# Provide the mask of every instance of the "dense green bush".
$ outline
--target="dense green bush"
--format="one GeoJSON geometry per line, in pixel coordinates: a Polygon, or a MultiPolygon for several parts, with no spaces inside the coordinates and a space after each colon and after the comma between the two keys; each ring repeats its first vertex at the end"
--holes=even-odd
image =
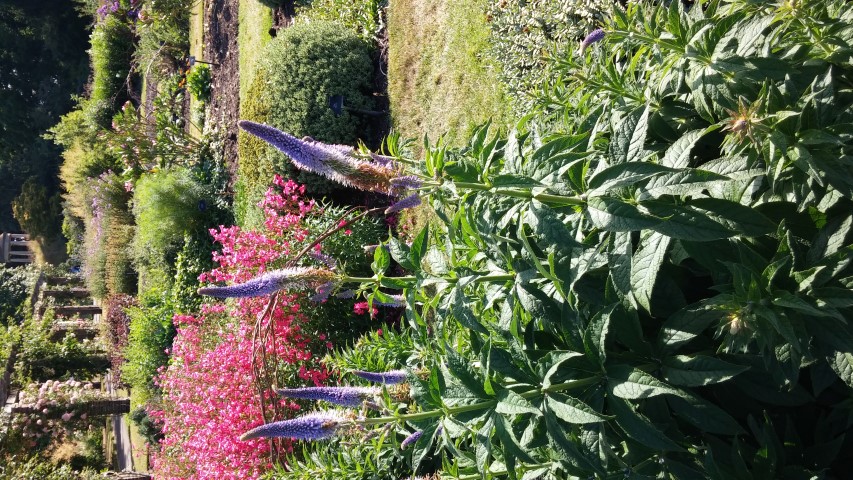
{"type": "Polygon", "coordinates": [[[58,341],[51,340],[51,329],[54,317],[51,309],[41,318],[27,318],[19,330],[21,342],[14,373],[15,383],[23,384],[33,381],[41,382],[53,379],[64,379],[74,378],[80,380],[91,379],[104,373],[110,366],[109,359],[99,344],[88,340],[79,341],[71,334],[58,341]]]}
{"type": "Polygon", "coordinates": [[[140,13],[140,20],[136,25],[138,40],[137,47],[133,57],[137,72],[144,75],[151,75],[154,79],[164,80],[184,66],[184,60],[189,51],[189,21],[193,5],[197,0],[158,0],[150,2],[145,2],[140,13]]]}
{"type": "Polygon", "coordinates": [[[9,320],[23,313],[22,309],[28,299],[34,283],[38,275],[38,270],[34,267],[30,266],[26,266],[11,268],[0,264],[0,324],[5,325],[12,322],[9,320]]]}
{"type": "Polygon", "coordinates": [[[190,170],[178,166],[142,176],[135,186],[133,209],[137,227],[133,243],[133,254],[136,265],[166,265],[172,262],[186,234],[196,232],[206,227],[209,214],[215,207],[212,199],[204,187],[196,179],[190,170]]]}
{"type": "MultiPolygon", "coordinates": [[[[373,105],[370,93],[373,72],[369,44],[355,35],[327,22],[313,22],[309,24],[298,24],[286,29],[268,44],[263,56],[265,60],[255,73],[245,102],[242,106],[241,117],[273,125],[297,136],[310,136],[318,140],[334,143],[356,143],[365,124],[363,119],[346,111],[336,117],[329,106],[329,95],[344,95],[346,106],[362,109],[371,109],[373,105]]],[[[315,175],[297,172],[280,152],[241,132],[240,137],[240,180],[249,185],[266,184],[274,173],[286,172],[288,176],[303,184],[314,194],[328,193],[331,186],[315,175]]]]}
{"type": "Polygon", "coordinates": [[[159,390],[153,380],[158,369],[168,363],[167,349],[171,348],[175,330],[172,319],[175,312],[169,298],[168,286],[160,285],[144,293],[139,300],[139,306],[130,307],[125,310],[130,318],[130,330],[125,355],[126,362],[122,368],[122,380],[130,386],[133,393],[134,404],[141,405],[158,395],[159,390]]]}
{"type": "Polygon", "coordinates": [[[196,64],[186,76],[187,87],[195,99],[202,102],[206,102],[210,100],[211,90],[211,82],[212,80],[209,66],[202,64],[196,64]]]}
{"type": "Polygon", "coordinates": [[[20,195],[13,200],[12,204],[13,214],[23,230],[29,233],[33,238],[40,237],[51,240],[59,234],[61,213],[61,198],[58,192],[52,195],[45,186],[41,184],[39,177],[30,177],[23,185],[20,195]]]}
{"type": "Polygon", "coordinates": [[[107,128],[116,108],[127,100],[127,92],[130,68],[130,61],[133,50],[133,35],[128,25],[109,15],[95,26],[91,35],[91,48],[90,53],[92,64],[92,80],[90,97],[85,103],[83,108],[89,125],[107,128]]]}

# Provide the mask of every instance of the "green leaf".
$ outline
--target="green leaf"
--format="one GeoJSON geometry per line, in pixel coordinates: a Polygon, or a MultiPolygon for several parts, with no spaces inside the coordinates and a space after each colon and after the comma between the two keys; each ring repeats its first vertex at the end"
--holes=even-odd
{"type": "Polygon", "coordinates": [[[587,354],[596,359],[599,365],[603,367],[606,359],[606,339],[608,331],[610,317],[602,312],[598,312],[590,321],[584,333],[583,340],[585,350],[587,354]]]}
{"type": "Polygon", "coordinates": [[[679,397],[667,397],[666,401],[670,406],[676,416],[695,426],[704,432],[728,435],[734,435],[743,433],[743,428],[723,409],[700,397],[685,392],[679,397]]]}
{"type": "Polygon", "coordinates": [[[444,305],[442,306],[444,311],[450,311],[455,319],[464,327],[482,334],[488,334],[488,330],[478,321],[473,311],[469,305],[469,302],[463,291],[462,287],[457,286],[452,289],[451,293],[447,295],[444,305]]]}
{"type": "Polygon", "coordinates": [[[607,254],[609,273],[613,285],[621,299],[628,299],[629,302],[635,302],[631,292],[632,266],[632,244],[630,232],[614,232],[610,234],[611,242],[607,254]]]}
{"type": "Polygon", "coordinates": [[[731,181],[728,177],[715,173],[704,170],[692,169],[686,169],[665,175],[661,175],[650,180],[644,187],[640,188],[636,195],[636,199],[640,201],[652,198],[658,198],[665,195],[682,196],[701,192],[708,189],[714,188],[725,182],[731,181]]]}
{"type": "Polygon", "coordinates": [[[374,259],[371,267],[374,273],[379,274],[383,274],[387,270],[390,265],[391,256],[388,250],[384,244],[380,244],[374,251],[374,259]]]}
{"type": "Polygon", "coordinates": [[[637,109],[626,116],[621,122],[614,133],[610,141],[608,156],[612,164],[616,164],[628,162],[638,162],[642,160],[644,156],[644,144],[648,125],[649,105],[641,109],[637,109]]]}
{"type": "Polygon", "coordinates": [[[632,185],[657,175],[676,172],[676,170],[667,167],[652,163],[644,162],[632,162],[612,165],[597,173],[589,180],[588,186],[591,191],[587,194],[594,196],[600,195],[612,189],[628,185],[632,185]]]}
{"type": "Polygon", "coordinates": [[[598,462],[591,459],[584,455],[576,444],[566,436],[566,429],[560,424],[555,415],[545,414],[544,416],[550,445],[559,456],[564,465],[569,471],[575,475],[587,475],[591,471],[604,476],[604,472],[598,462]]]}
{"type": "Polygon", "coordinates": [[[827,359],[831,368],[849,387],[853,388],[853,352],[841,352],[837,351],[827,359]]]}
{"type": "Polygon", "coordinates": [[[719,321],[725,314],[713,305],[695,304],[683,308],[667,319],[661,328],[657,343],[662,355],[668,355],[674,352],[683,345],[689,342],[702,333],[714,323],[719,321]]]}
{"type": "Polygon", "coordinates": [[[496,397],[498,402],[494,410],[505,415],[520,415],[530,413],[539,415],[540,411],[531,403],[520,395],[508,389],[503,389],[498,392],[496,397]]]}
{"type": "Polygon", "coordinates": [[[474,435],[474,445],[476,461],[478,470],[481,474],[487,471],[489,466],[489,460],[491,459],[492,447],[491,438],[494,425],[494,415],[490,415],[484,424],[474,435]]]}
{"type": "Polygon", "coordinates": [[[607,420],[607,417],[601,414],[585,403],[578,399],[568,396],[555,393],[549,393],[545,398],[545,407],[552,412],[559,418],[567,423],[576,424],[585,424],[602,422],[607,420]]]}
{"type": "Polygon", "coordinates": [[[750,367],[730,363],[717,358],[700,355],[691,356],[679,355],[664,359],[664,365],[661,370],[665,379],[672,384],[682,386],[702,386],[725,382],[750,367]]]}
{"type": "Polygon", "coordinates": [[[414,270],[419,270],[421,266],[421,259],[425,256],[429,234],[429,225],[425,224],[413,241],[410,250],[410,260],[414,270]]]}
{"type": "Polygon", "coordinates": [[[532,201],[524,212],[522,218],[523,223],[529,225],[535,234],[537,243],[544,252],[559,252],[565,256],[571,255],[571,249],[581,245],[574,240],[572,234],[556,214],[553,209],[549,208],[537,201],[532,201]]]}
{"type": "Polygon", "coordinates": [[[645,372],[637,369],[628,365],[620,364],[607,367],[608,381],[609,385],[613,394],[621,398],[634,400],[652,397],[665,394],[676,395],[680,395],[679,391],[645,372]]]}
{"type": "Polygon", "coordinates": [[[520,459],[524,462],[529,463],[537,463],[524,448],[519,443],[513,433],[511,424],[507,419],[499,415],[495,416],[495,429],[496,435],[503,447],[505,455],[520,459]]]}
{"type": "Polygon", "coordinates": [[[765,216],[754,209],[728,200],[713,198],[697,198],[691,200],[690,206],[706,213],[716,221],[720,222],[728,228],[736,231],[745,236],[758,236],[775,232],[777,225],[765,216]]]}
{"type": "Polygon", "coordinates": [[[652,293],[660,268],[664,263],[671,238],[656,232],[644,232],[637,251],[631,259],[630,283],[635,299],[647,312],[651,312],[651,303],[652,293]]]}
{"type": "Polygon", "coordinates": [[[463,386],[480,399],[486,399],[490,397],[485,391],[483,385],[483,381],[478,378],[470,366],[468,360],[464,357],[460,355],[450,346],[445,345],[446,357],[445,364],[450,374],[457,379],[463,386]]]}
{"type": "Polygon", "coordinates": [[[388,247],[392,258],[404,268],[409,271],[414,271],[419,269],[419,265],[415,266],[410,259],[410,247],[404,243],[400,242],[397,237],[391,236],[389,239],[388,247]]]}
{"type": "Polygon", "coordinates": [[[421,463],[430,451],[434,442],[439,423],[435,423],[422,429],[422,434],[420,438],[418,438],[412,448],[412,470],[417,471],[421,463]]]}
{"type": "Polygon", "coordinates": [[[645,447],[653,450],[674,451],[682,451],[683,449],[672,440],[659,430],[643,415],[633,410],[629,402],[608,395],[607,402],[610,413],[615,416],[615,422],[625,433],[628,437],[645,447]]]}
{"type": "MultiPolygon", "coordinates": [[[[771,300],[774,305],[791,309],[807,315],[823,317],[836,317],[826,310],[817,307],[811,304],[805,299],[786,291],[781,290],[776,292],[776,296],[771,300]]],[[[841,318],[842,322],[845,319],[841,318]]]]}
{"type": "Polygon", "coordinates": [[[701,129],[688,132],[683,135],[670,146],[660,161],[661,165],[673,168],[685,168],[690,166],[690,153],[700,138],[707,133],[707,129],[701,129]]]}
{"type": "Polygon", "coordinates": [[[659,219],[643,213],[636,206],[612,197],[592,197],[587,202],[586,211],[593,225],[600,229],[607,231],[632,231],[650,228],[660,223],[659,219]]]}
{"type": "Polygon", "coordinates": [[[668,202],[656,200],[648,200],[641,202],[642,207],[649,213],[659,218],[661,222],[648,227],[671,238],[701,242],[711,241],[735,236],[737,231],[726,226],[721,222],[710,217],[705,213],[694,209],[690,206],[676,205],[668,202]]]}

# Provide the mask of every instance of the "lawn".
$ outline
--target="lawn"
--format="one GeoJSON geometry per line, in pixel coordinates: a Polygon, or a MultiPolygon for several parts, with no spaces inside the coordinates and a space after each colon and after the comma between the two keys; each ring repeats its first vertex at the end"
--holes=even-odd
{"type": "Polygon", "coordinates": [[[393,124],[404,136],[420,138],[425,134],[434,139],[446,133],[446,139],[453,145],[464,143],[473,127],[490,119],[497,125],[506,125],[509,121],[509,106],[496,75],[496,68],[485,55],[489,48],[489,29],[483,12],[486,0],[455,2],[447,0],[400,0],[392,3],[388,10],[388,86],[393,124]]]}

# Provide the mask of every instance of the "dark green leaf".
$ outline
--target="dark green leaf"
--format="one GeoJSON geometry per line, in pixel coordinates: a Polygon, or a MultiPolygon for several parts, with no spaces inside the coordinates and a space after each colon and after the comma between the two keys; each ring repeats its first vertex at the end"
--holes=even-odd
{"type": "Polygon", "coordinates": [[[598,462],[591,459],[584,455],[576,444],[566,436],[565,429],[560,424],[554,415],[546,414],[544,415],[549,441],[549,442],[566,466],[576,475],[585,475],[591,471],[603,475],[604,473],[598,462]]]}
{"type": "Polygon", "coordinates": [[[387,269],[390,265],[391,256],[388,250],[384,244],[380,244],[374,251],[374,259],[371,267],[374,273],[379,274],[383,274],[387,269]]]}
{"type": "Polygon", "coordinates": [[[588,186],[591,191],[588,195],[601,195],[612,189],[628,185],[633,185],[654,176],[666,173],[669,174],[677,172],[674,169],[652,163],[644,162],[631,162],[629,163],[622,163],[613,165],[595,174],[588,182],[588,186]]]}
{"type": "Polygon", "coordinates": [[[651,312],[651,302],[652,294],[658,273],[665,260],[671,238],[656,232],[644,233],[641,237],[639,247],[631,260],[631,266],[630,281],[634,298],[647,312],[651,312]]]}
{"type": "Polygon", "coordinates": [[[685,393],[678,397],[667,397],[667,402],[676,415],[704,432],[728,435],[734,435],[743,433],[743,428],[723,409],[697,396],[685,393]]]}
{"type": "Polygon", "coordinates": [[[404,243],[400,242],[396,237],[391,236],[388,245],[392,258],[404,268],[407,270],[412,271],[419,269],[420,265],[415,266],[410,259],[410,247],[404,243]]]}
{"type": "Polygon", "coordinates": [[[509,421],[498,414],[495,418],[495,431],[496,435],[503,447],[505,455],[517,458],[527,463],[537,463],[520,444],[513,434],[512,427],[509,421]]]}
{"type": "Polygon", "coordinates": [[[601,414],[585,403],[578,399],[568,396],[555,393],[549,393],[545,398],[545,407],[552,412],[559,418],[567,423],[576,424],[585,424],[603,422],[608,418],[601,414]]]}
{"type": "Polygon", "coordinates": [[[610,413],[614,415],[616,424],[625,432],[628,437],[649,449],[655,450],[672,451],[682,451],[683,449],[672,440],[654,426],[646,417],[633,410],[630,403],[619,398],[608,396],[607,401],[610,413]]]}
{"type": "Polygon", "coordinates": [[[637,109],[624,117],[614,133],[610,141],[608,155],[611,163],[616,164],[628,162],[638,162],[642,160],[644,155],[644,146],[648,122],[649,106],[647,105],[641,109],[637,109]]]}
{"type": "Polygon", "coordinates": [[[728,228],[736,231],[745,236],[758,236],[774,232],[777,226],[765,216],[754,209],[728,200],[712,198],[697,198],[690,201],[690,206],[705,212],[715,220],[720,222],[728,228]]]}
{"type": "Polygon", "coordinates": [[[466,358],[460,355],[451,346],[446,346],[446,360],[445,364],[450,374],[454,377],[466,388],[474,395],[481,399],[485,399],[489,398],[483,387],[483,381],[477,377],[466,358]]]}
{"type": "Polygon", "coordinates": [[[428,224],[425,224],[413,241],[410,250],[410,260],[414,270],[419,270],[421,266],[421,259],[425,256],[429,234],[428,224]]]}
{"type": "Polygon", "coordinates": [[[607,367],[608,382],[613,394],[621,398],[634,400],[652,397],[665,394],[676,395],[680,395],[679,391],[648,373],[627,365],[620,364],[607,367]]]}
{"type": "Polygon", "coordinates": [[[673,168],[685,168],[690,166],[690,153],[693,148],[701,137],[707,133],[707,129],[700,129],[691,131],[686,133],[672,144],[667,150],[665,154],[660,160],[661,165],[673,168]]]}
{"type": "Polygon", "coordinates": [[[853,388],[853,352],[848,351],[846,352],[839,352],[837,351],[827,359],[833,371],[850,387],[853,388]]]}
{"type": "Polygon", "coordinates": [[[586,211],[591,221],[596,227],[606,231],[635,231],[650,228],[660,223],[659,219],[641,212],[637,206],[612,197],[593,197],[588,200],[586,211]]]}
{"type": "Polygon", "coordinates": [[[505,415],[520,415],[530,413],[537,415],[540,414],[539,410],[535,407],[527,400],[520,395],[508,389],[503,389],[498,391],[496,398],[498,402],[494,410],[505,415]]]}
{"type": "Polygon", "coordinates": [[[717,383],[721,383],[748,369],[748,367],[731,363],[712,357],[702,355],[688,356],[680,355],[664,359],[663,363],[662,372],[665,379],[672,384],[682,386],[702,386],[717,383]]]}
{"type": "Polygon", "coordinates": [[[702,333],[714,323],[719,321],[725,314],[713,305],[698,305],[694,304],[684,308],[666,320],[660,331],[657,344],[661,351],[662,355],[668,355],[676,351],[683,345],[689,342],[702,333]]]}

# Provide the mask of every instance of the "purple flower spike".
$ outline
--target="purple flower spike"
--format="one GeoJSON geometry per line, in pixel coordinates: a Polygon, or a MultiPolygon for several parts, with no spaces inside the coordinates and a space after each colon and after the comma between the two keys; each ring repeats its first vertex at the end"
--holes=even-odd
{"type": "Polygon", "coordinates": [[[381,372],[353,371],[353,373],[357,376],[366,380],[377,383],[390,384],[397,384],[405,382],[407,378],[406,371],[404,370],[391,370],[393,371],[381,372]]]}
{"type": "Polygon", "coordinates": [[[391,185],[398,189],[417,189],[421,187],[423,183],[419,177],[412,175],[391,179],[391,185]]]}
{"type": "Polygon", "coordinates": [[[314,259],[322,263],[326,266],[331,270],[336,269],[337,263],[334,258],[328,255],[318,252],[313,252],[308,254],[314,259]]]}
{"type": "Polygon", "coordinates": [[[324,269],[300,267],[272,271],[241,284],[218,287],[203,287],[198,289],[198,294],[221,298],[244,298],[268,295],[283,289],[307,289],[316,288],[326,283],[335,281],[336,276],[333,272],[324,269]]]}
{"type": "Polygon", "coordinates": [[[401,211],[402,210],[415,207],[421,204],[421,197],[417,194],[413,194],[397,202],[385,210],[385,215],[401,211]]]}
{"type": "Polygon", "coordinates": [[[299,139],[291,135],[269,126],[245,120],[239,122],[239,126],[247,132],[260,138],[286,154],[298,168],[322,175],[338,183],[363,190],[384,193],[391,193],[390,179],[398,176],[397,168],[387,167],[376,163],[359,160],[348,153],[347,147],[338,145],[328,145],[309,138],[299,139]]]}
{"type": "Polygon", "coordinates": [[[350,299],[354,297],[355,296],[355,292],[351,289],[347,289],[347,290],[342,291],[335,295],[336,298],[343,299],[350,299]]]}
{"type": "Polygon", "coordinates": [[[405,449],[410,445],[414,443],[423,435],[423,431],[416,431],[405,438],[401,444],[401,449],[405,449]]]}
{"type": "Polygon", "coordinates": [[[281,437],[302,440],[319,440],[332,437],[340,427],[347,423],[347,419],[335,412],[317,412],[294,419],[265,424],[248,431],[239,438],[244,441],[255,438],[262,438],[281,437]]]}
{"type": "Polygon", "coordinates": [[[335,282],[328,282],[318,287],[315,294],[309,297],[312,302],[319,303],[323,302],[328,299],[328,298],[335,286],[335,282]]]}
{"type": "Polygon", "coordinates": [[[581,53],[583,53],[587,47],[602,40],[606,34],[604,30],[599,28],[593,31],[585,37],[581,43],[581,53]]]}
{"type": "Polygon", "coordinates": [[[278,394],[286,398],[310,400],[322,400],[339,405],[347,407],[361,407],[364,401],[374,397],[380,394],[381,390],[376,387],[305,387],[303,388],[288,388],[276,390],[278,394]]]}

